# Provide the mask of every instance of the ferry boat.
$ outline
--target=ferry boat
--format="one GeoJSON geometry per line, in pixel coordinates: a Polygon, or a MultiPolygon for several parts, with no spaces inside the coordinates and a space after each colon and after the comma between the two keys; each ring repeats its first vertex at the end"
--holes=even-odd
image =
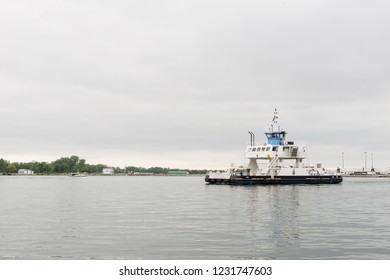
{"type": "Polygon", "coordinates": [[[265,134],[268,142],[261,145],[256,145],[254,133],[250,131],[250,145],[246,149],[246,158],[250,160],[245,168],[232,168],[226,172],[210,172],[205,176],[205,181],[210,184],[254,185],[289,184],[334,184],[341,183],[343,180],[339,169],[335,172],[331,172],[319,167],[305,166],[304,161],[306,157],[306,147],[295,145],[294,141],[287,141],[286,136],[287,132],[278,125],[278,111],[275,109],[272,122],[267,128],[265,134]]]}

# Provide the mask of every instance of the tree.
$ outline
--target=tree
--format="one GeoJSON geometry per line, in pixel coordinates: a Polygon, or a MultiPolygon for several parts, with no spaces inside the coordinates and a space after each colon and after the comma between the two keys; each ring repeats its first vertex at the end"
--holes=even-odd
{"type": "Polygon", "coordinates": [[[0,161],[0,173],[6,173],[7,171],[8,161],[4,160],[6,159],[1,158],[0,161]]]}
{"type": "Polygon", "coordinates": [[[16,164],[10,163],[9,163],[6,169],[7,173],[16,173],[17,169],[15,165],[16,164]]]}
{"type": "Polygon", "coordinates": [[[86,163],[85,165],[86,160],[84,159],[80,159],[77,163],[77,171],[80,172],[86,172],[86,163]]]}

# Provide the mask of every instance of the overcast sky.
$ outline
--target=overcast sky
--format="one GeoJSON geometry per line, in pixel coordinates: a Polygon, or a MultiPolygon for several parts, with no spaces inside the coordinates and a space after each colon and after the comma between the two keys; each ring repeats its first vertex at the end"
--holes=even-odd
{"type": "Polygon", "coordinates": [[[259,144],[264,142],[264,128],[272,120],[274,108],[278,108],[280,122],[288,132],[288,139],[308,146],[310,164],[320,162],[327,166],[341,166],[341,152],[345,154],[345,167],[363,168],[367,151],[367,165],[371,168],[371,152],[376,168],[390,168],[390,101],[390,5],[389,1],[329,0],[302,0],[178,1],[116,0],[109,1],[65,0],[39,0],[35,1],[1,0],[0,8],[0,157],[13,161],[51,161],[64,156],[77,155],[92,163],[104,163],[122,167],[127,165],[193,168],[222,168],[245,162],[245,148],[249,141],[249,130],[255,132],[259,144]]]}

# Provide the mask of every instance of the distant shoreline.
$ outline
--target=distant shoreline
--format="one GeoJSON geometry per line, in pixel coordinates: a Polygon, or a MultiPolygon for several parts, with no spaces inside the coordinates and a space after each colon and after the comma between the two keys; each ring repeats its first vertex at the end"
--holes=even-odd
{"type": "MultiPolygon", "coordinates": [[[[179,174],[175,175],[167,174],[137,174],[131,175],[120,173],[118,174],[107,175],[105,174],[86,174],[88,178],[89,177],[155,177],[159,176],[170,177],[201,177],[206,175],[204,174],[179,174]]],[[[9,177],[47,177],[51,176],[66,177],[72,177],[68,174],[18,174],[15,173],[11,174],[0,174],[0,176],[9,177]]]]}
{"type": "Polygon", "coordinates": [[[390,178],[390,175],[383,174],[381,175],[342,175],[342,177],[349,177],[364,178],[390,178]]]}
{"type": "Polygon", "coordinates": [[[167,167],[138,167],[134,166],[116,167],[110,166],[106,164],[89,164],[86,160],[74,155],[69,157],[63,157],[51,162],[39,162],[35,161],[27,162],[11,162],[0,157],[0,174],[5,175],[30,175],[34,174],[41,175],[67,176],[71,173],[82,173],[90,176],[109,175],[119,176],[132,175],[138,176],[157,175],[172,175],[176,176],[181,175],[189,175],[206,174],[208,170],[204,169],[173,168],[167,167]]]}

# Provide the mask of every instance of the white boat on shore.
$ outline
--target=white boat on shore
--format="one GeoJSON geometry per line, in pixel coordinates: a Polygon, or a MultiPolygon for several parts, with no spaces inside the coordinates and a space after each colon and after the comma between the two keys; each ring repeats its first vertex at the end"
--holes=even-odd
{"type": "Polygon", "coordinates": [[[74,172],[76,173],[71,173],[70,172],[69,177],[76,178],[85,178],[88,176],[86,175],[88,174],[84,173],[74,172]]]}

